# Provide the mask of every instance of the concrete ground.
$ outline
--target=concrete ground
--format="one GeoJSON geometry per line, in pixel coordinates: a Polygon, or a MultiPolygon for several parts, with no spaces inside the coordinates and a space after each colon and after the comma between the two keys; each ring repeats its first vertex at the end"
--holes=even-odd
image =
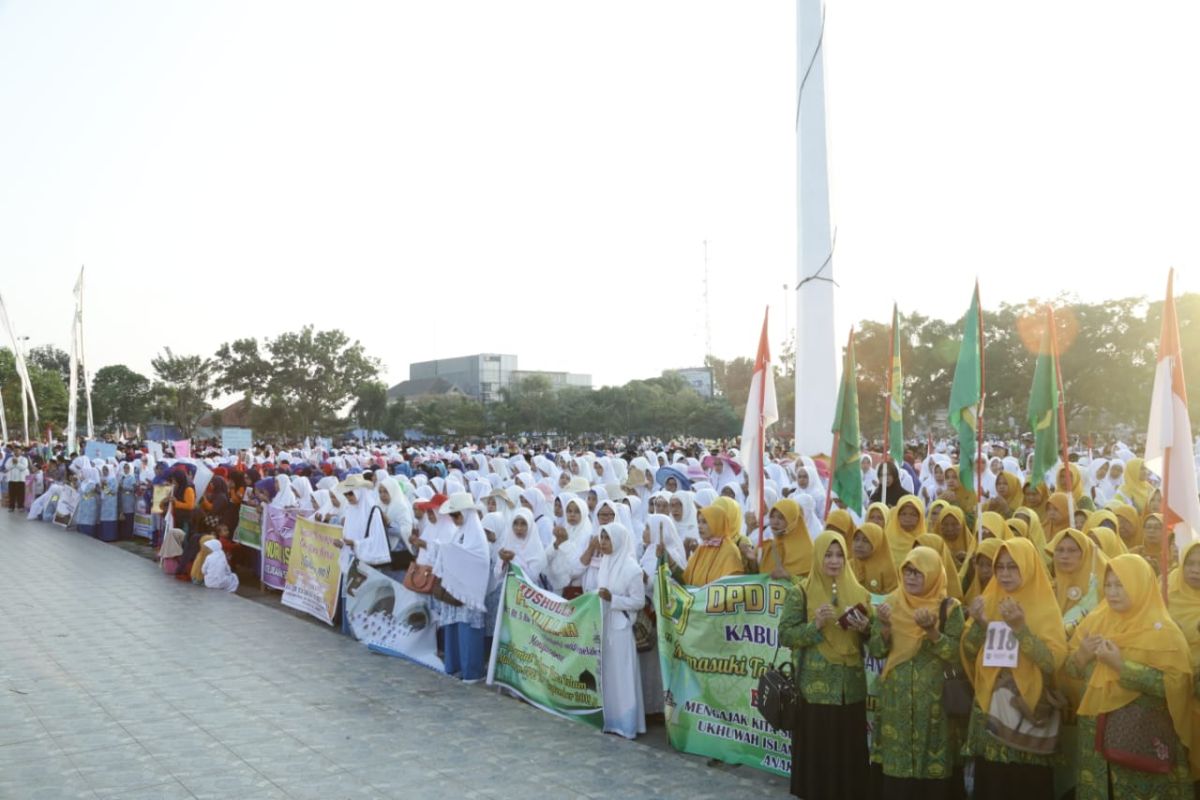
{"type": "Polygon", "coordinates": [[[295,615],[250,585],[234,596],[165,578],[138,544],[111,545],[0,510],[0,800],[87,798],[155,799],[358,798],[723,798],[787,796],[787,780],[746,767],[733,768],[672,751],[660,724],[634,743],[544,713],[483,685],[469,686],[401,660],[380,656],[317,621],[295,615]]]}

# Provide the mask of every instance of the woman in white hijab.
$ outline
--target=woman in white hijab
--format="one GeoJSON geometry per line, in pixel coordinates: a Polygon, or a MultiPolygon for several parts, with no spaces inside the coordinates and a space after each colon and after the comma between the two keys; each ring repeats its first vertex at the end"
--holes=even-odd
{"type": "Polygon", "coordinates": [[[582,593],[579,580],[584,566],[579,559],[592,547],[593,529],[585,501],[575,495],[561,495],[560,499],[564,508],[565,524],[554,529],[554,543],[547,552],[547,568],[546,575],[553,591],[569,599],[582,593]]]}
{"type": "Polygon", "coordinates": [[[340,525],[341,521],[339,511],[333,504],[331,492],[326,489],[319,489],[314,491],[310,498],[311,518],[318,522],[340,525]]]}
{"type": "Polygon", "coordinates": [[[291,508],[295,508],[299,505],[291,482],[287,475],[278,475],[275,477],[276,485],[276,493],[273,499],[269,502],[270,507],[282,509],[291,508]]]}
{"type": "Polygon", "coordinates": [[[448,539],[438,547],[433,569],[434,575],[440,580],[441,596],[433,599],[434,617],[444,632],[444,665],[447,674],[459,676],[466,683],[476,683],[484,677],[486,597],[490,573],[490,548],[470,492],[460,492],[451,496],[439,510],[439,514],[448,516],[454,528],[448,539]]]}
{"type": "Polygon", "coordinates": [[[204,584],[207,588],[222,590],[229,592],[236,592],[239,585],[239,579],[231,570],[222,548],[221,543],[218,539],[211,539],[203,545],[210,551],[204,561],[201,569],[204,577],[204,584]]]}
{"type": "Polygon", "coordinates": [[[343,576],[348,570],[351,560],[355,558],[369,565],[390,565],[390,553],[382,515],[370,483],[359,475],[353,475],[338,486],[338,492],[342,498],[342,540],[344,545],[340,557],[343,576]]]}
{"type": "Polygon", "coordinates": [[[632,739],[646,731],[640,671],[633,627],[637,612],[645,605],[643,570],[633,556],[634,547],[629,531],[622,525],[614,523],[602,527],[598,539],[598,547],[585,574],[585,591],[596,591],[600,597],[604,614],[601,680],[601,692],[603,700],[604,731],[632,739]]]}
{"type": "Polygon", "coordinates": [[[662,543],[664,556],[668,558],[668,567],[673,573],[676,569],[683,570],[686,566],[688,557],[682,540],[671,517],[663,514],[650,514],[647,519],[643,535],[644,551],[640,562],[643,572],[648,579],[647,596],[651,596],[658,569],[658,547],[662,543]]]}
{"type": "Polygon", "coordinates": [[[554,523],[550,511],[547,507],[546,497],[538,488],[530,488],[521,493],[520,507],[531,512],[535,531],[541,540],[544,548],[551,546],[553,539],[553,531],[554,523]]]}
{"type": "Polygon", "coordinates": [[[390,553],[408,552],[408,540],[413,530],[412,511],[402,489],[395,478],[389,476],[377,481],[376,492],[382,512],[390,553]]]}
{"type": "Polygon", "coordinates": [[[797,475],[797,486],[799,491],[808,494],[813,498],[815,506],[824,509],[826,502],[826,491],[816,467],[806,463],[804,467],[797,475]]]}
{"type": "Polygon", "coordinates": [[[300,509],[307,509],[310,505],[309,500],[313,491],[311,483],[307,477],[299,476],[293,476],[290,481],[296,500],[296,506],[300,509]]]}
{"type": "Polygon", "coordinates": [[[499,542],[498,553],[499,562],[496,566],[496,572],[502,577],[506,574],[508,565],[513,564],[519,567],[530,581],[537,583],[546,568],[547,561],[544,546],[535,529],[535,523],[532,512],[526,508],[521,508],[515,512],[499,542]]]}
{"type": "Polygon", "coordinates": [[[698,544],[700,540],[697,517],[697,512],[692,494],[685,491],[679,491],[672,494],[670,501],[670,514],[675,524],[681,538],[685,543],[691,541],[698,544]]]}

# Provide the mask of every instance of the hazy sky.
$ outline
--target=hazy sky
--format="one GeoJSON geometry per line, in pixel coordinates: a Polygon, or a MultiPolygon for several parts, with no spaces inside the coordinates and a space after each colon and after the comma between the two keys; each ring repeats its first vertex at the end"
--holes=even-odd
{"type": "MultiPolygon", "coordinates": [[[[307,324],[343,328],[385,362],[388,383],[406,378],[408,362],[485,351],[517,353],[522,368],[588,371],[602,385],[700,363],[704,355],[703,240],[709,240],[711,338],[716,356],[753,355],[764,305],[771,304],[775,348],[783,337],[783,285],[795,286],[795,6],[790,2],[281,2],[0,0],[0,287],[21,334],[67,348],[75,272],[85,263],[88,367],[122,362],[145,373],[156,350],[211,354],[223,340],[272,335],[307,324]]],[[[1200,288],[1200,113],[1198,106],[1200,3],[880,2],[833,0],[827,10],[826,63],[839,328],[861,318],[886,319],[892,305],[950,319],[964,311],[977,274],[985,305],[1074,290],[1085,300],[1164,292],[1167,267],[1177,266],[1179,292],[1200,288]]]]}

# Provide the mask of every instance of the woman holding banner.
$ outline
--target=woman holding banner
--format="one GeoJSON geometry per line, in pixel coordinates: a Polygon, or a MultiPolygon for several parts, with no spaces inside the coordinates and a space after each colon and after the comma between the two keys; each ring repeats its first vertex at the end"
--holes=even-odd
{"type": "Polygon", "coordinates": [[[601,679],[601,695],[603,703],[604,731],[632,739],[646,732],[640,670],[633,627],[637,613],[645,604],[644,575],[636,557],[636,548],[628,529],[618,523],[610,523],[601,527],[594,553],[583,576],[583,587],[586,592],[596,591],[601,600],[604,616],[601,679]]]}
{"type": "Polygon", "coordinates": [[[490,566],[490,550],[471,492],[454,492],[437,513],[449,516],[454,528],[448,539],[437,547],[433,569],[438,582],[433,592],[435,619],[444,632],[444,666],[447,674],[459,676],[466,683],[476,683],[485,675],[484,622],[490,566]]]}
{"type": "Polygon", "coordinates": [[[862,645],[870,627],[870,596],[847,567],[849,553],[844,537],[835,531],[824,531],[814,542],[814,566],[803,587],[796,581],[789,590],[779,623],[779,645],[791,648],[799,692],[803,699],[792,734],[791,794],[810,800],[867,796],[866,687],[862,645]]]}

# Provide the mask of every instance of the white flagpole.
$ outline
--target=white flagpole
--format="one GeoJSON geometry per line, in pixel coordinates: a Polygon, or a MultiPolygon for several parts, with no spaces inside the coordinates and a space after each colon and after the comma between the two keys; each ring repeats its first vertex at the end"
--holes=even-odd
{"type": "Polygon", "coordinates": [[[87,436],[89,440],[94,439],[94,429],[90,383],[90,377],[86,367],[86,361],[83,330],[83,266],[81,266],[79,282],[78,306],[79,322],[79,356],[85,390],[87,419],[87,436]]]}
{"type": "Polygon", "coordinates": [[[69,384],[68,417],[66,432],[66,453],[72,454],[77,452],[77,438],[76,434],[77,422],[78,351],[80,311],[79,305],[82,277],[82,270],[75,286],[74,292],[75,302],[71,332],[71,342],[69,384]]]}

